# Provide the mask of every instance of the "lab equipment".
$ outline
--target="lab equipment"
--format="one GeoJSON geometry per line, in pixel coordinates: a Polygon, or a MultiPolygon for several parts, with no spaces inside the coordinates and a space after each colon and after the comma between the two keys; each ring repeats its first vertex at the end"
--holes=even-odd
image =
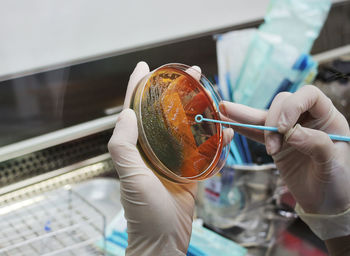
{"type": "Polygon", "coordinates": [[[244,246],[262,246],[268,244],[273,235],[275,228],[271,219],[275,216],[283,222],[287,222],[296,216],[278,218],[277,210],[279,206],[275,204],[280,195],[278,192],[280,186],[278,172],[273,164],[258,165],[249,166],[245,165],[223,168],[220,173],[209,179],[199,183],[197,206],[197,216],[202,219],[209,227],[244,246]]]}
{"type": "MultiPolygon", "coordinates": [[[[196,115],[195,120],[200,123],[201,122],[205,121],[206,122],[210,122],[223,124],[241,127],[250,128],[261,130],[271,131],[274,132],[278,132],[278,128],[277,127],[263,126],[259,125],[243,124],[239,123],[229,122],[218,120],[213,119],[205,118],[201,115],[196,115]]],[[[333,134],[328,134],[329,137],[333,140],[337,141],[341,141],[350,142],[350,137],[348,136],[339,135],[333,134]]]]}
{"type": "Polygon", "coordinates": [[[236,89],[236,81],[239,75],[240,70],[242,66],[247,52],[249,47],[250,42],[258,29],[252,28],[250,29],[244,29],[230,32],[223,34],[218,35],[215,37],[216,41],[216,46],[218,69],[218,77],[219,79],[217,83],[219,87],[223,99],[229,101],[233,101],[234,97],[234,93],[236,89]]]}
{"type": "Polygon", "coordinates": [[[219,83],[224,95],[227,95],[231,88],[224,88],[231,84],[232,94],[228,100],[230,100],[257,108],[266,108],[274,95],[286,85],[286,81],[291,84],[286,89],[292,91],[296,91],[299,87],[312,81],[316,74],[317,63],[308,54],[326,18],[331,5],[329,0],[314,1],[314,0],[305,2],[301,0],[292,1],[286,0],[271,0],[264,22],[257,31],[252,31],[244,30],[236,33],[236,38],[234,39],[233,35],[220,35],[217,42],[218,60],[220,79],[219,83]],[[243,47],[239,40],[245,42],[249,39],[249,47],[243,47]],[[241,53],[237,54],[237,50],[229,49],[231,43],[231,48],[243,49],[241,53]],[[222,51],[232,55],[223,57],[222,51]],[[232,65],[233,60],[240,64],[232,65]],[[249,37],[244,37],[240,34],[249,35],[249,37]],[[304,64],[309,60],[307,65],[299,65],[304,64]],[[229,70],[234,67],[236,70],[229,70]],[[230,79],[229,83],[226,79],[230,79]]]}
{"type": "MultiPolygon", "coordinates": [[[[217,40],[217,54],[219,77],[218,85],[221,94],[225,100],[236,102],[262,109],[268,109],[277,94],[284,91],[294,92],[303,85],[312,83],[317,73],[317,64],[308,53],[327,15],[330,5],[328,0],[303,4],[300,0],[292,2],[284,0],[280,1],[271,1],[264,23],[259,29],[247,29],[235,31],[215,36],[217,40]],[[313,17],[312,22],[308,21],[309,16],[313,17]]],[[[231,145],[231,154],[227,163],[250,164],[254,161],[244,136],[238,134],[231,145]]],[[[269,160],[265,153],[263,159],[269,160]]]]}
{"type": "Polygon", "coordinates": [[[271,0],[266,14],[264,18],[264,23],[259,27],[259,31],[270,34],[276,35],[276,41],[287,43],[293,46],[301,52],[305,53],[310,52],[314,41],[318,36],[321,29],[328,15],[332,3],[328,0],[310,0],[306,1],[300,0],[271,0]]]}
{"type": "Polygon", "coordinates": [[[194,119],[196,114],[201,113],[204,117],[218,118],[218,105],[220,98],[209,81],[197,70],[182,64],[167,64],[151,72],[138,83],[131,101],[131,106],[135,111],[137,117],[139,130],[139,139],[138,148],[145,160],[158,174],[176,182],[184,183],[207,178],[218,172],[224,164],[229,151],[229,145],[223,145],[223,128],[221,124],[206,123],[198,124],[194,119]]]}
{"type": "MultiPolygon", "coordinates": [[[[105,216],[92,204],[68,186],[67,187],[51,192],[44,193],[35,197],[9,204],[0,208],[0,255],[39,255],[43,256],[48,255],[104,255],[102,251],[96,247],[94,243],[104,236],[105,224],[105,216]]],[[[104,248],[104,244],[100,245],[104,248]]]]}

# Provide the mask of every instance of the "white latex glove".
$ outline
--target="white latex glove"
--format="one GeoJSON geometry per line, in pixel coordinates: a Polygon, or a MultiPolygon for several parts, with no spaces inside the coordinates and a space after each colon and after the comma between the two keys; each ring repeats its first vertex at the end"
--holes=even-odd
{"type": "Polygon", "coordinates": [[[139,62],[136,67],[130,78],[125,99],[124,108],[119,117],[112,136],[108,145],[109,151],[115,164],[121,183],[121,201],[125,211],[125,216],[127,220],[128,238],[128,246],[126,251],[126,255],[134,255],[138,256],[143,255],[186,255],[191,233],[194,208],[194,200],[197,184],[193,183],[183,185],[170,182],[162,178],[157,177],[144,163],[136,147],[138,136],[138,132],[136,116],[133,110],[128,109],[132,93],[139,80],[145,76],[149,71],[148,65],[144,62],[139,62]]]}
{"type": "Polygon", "coordinates": [[[272,156],[283,179],[296,200],[306,213],[324,214],[328,215],[341,213],[350,207],[350,143],[332,141],[326,133],[350,136],[349,126],[346,120],[333,105],[331,101],[318,89],[313,86],[305,86],[293,94],[289,93],[281,93],[274,100],[268,112],[237,104],[224,102],[220,106],[220,110],[224,114],[223,119],[237,122],[278,127],[280,133],[264,132],[245,128],[235,128],[236,131],[266,145],[267,151],[272,156]]]}

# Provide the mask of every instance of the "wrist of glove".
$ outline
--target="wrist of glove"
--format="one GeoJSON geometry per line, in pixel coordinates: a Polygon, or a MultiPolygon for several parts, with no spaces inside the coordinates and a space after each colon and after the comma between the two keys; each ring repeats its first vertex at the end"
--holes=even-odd
{"type": "Polygon", "coordinates": [[[325,240],[350,235],[350,208],[338,214],[316,214],[306,213],[298,203],[295,208],[296,212],[299,216],[310,228],[320,239],[325,240]]]}
{"type": "Polygon", "coordinates": [[[186,254],[178,248],[181,247],[173,236],[166,235],[158,237],[157,239],[143,239],[138,233],[137,238],[129,239],[129,244],[126,250],[126,256],[153,255],[176,256],[185,256],[186,254]]]}

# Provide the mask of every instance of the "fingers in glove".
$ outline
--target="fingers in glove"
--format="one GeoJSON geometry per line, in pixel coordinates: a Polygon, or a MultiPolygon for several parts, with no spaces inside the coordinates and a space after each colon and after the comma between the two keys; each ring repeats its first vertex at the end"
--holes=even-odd
{"type": "Polygon", "coordinates": [[[220,110],[223,115],[227,117],[240,123],[244,123],[258,125],[264,125],[266,118],[267,114],[266,111],[249,107],[241,104],[224,101],[222,101],[219,105],[220,110]]]}
{"type": "Polygon", "coordinates": [[[327,134],[321,131],[303,127],[299,124],[289,130],[285,135],[285,139],[287,143],[299,151],[311,157],[318,163],[325,163],[331,160],[335,151],[334,144],[327,134]]]}
{"type": "MultiPolygon", "coordinates": [[[[264,136],[263,131],[251,128],[240,127],[234,126],[230,126],[234,131],[235,132],[236,132],[247,137],[248,138],[258,142],[264,144],[264,136]]],[[[220,113],[220,118],[222,121],[233,122],[238,123],[238,122],[229,118],[228,118],[220,113]]]]}
{"type": "MultiPolygon", "coordinates": [[[[219,106],[220,112],[220,116],[221,120],[231,122],[244,123],[249,124],[260,125],[264,125],[266,118],[267,113],[265,111],[253,108],[239,104],[230,102],[222,101],[219,106]]],[[[251,139],[264,144],[264,135],[262,131],[254,129],[249,128],[237,127],[232,127],[235,131],[251,139]]]]}
{"type": "Polygon", "coordinates": [[[145,165],[136,147],[136,144],[138,136],[137,123],[136,116],[133,110],[129,109],[125,109],[120,114],[111,138],[108,144],[108,148],[111,155],[117,167],[118,174],[122,177],[122,176],[132,174],[133,170],[145,168],[145,165]]]}
{"type": "Polygon", "coordinates": [[[277,126],[280,132],[284,134],[293,127],[297,122],[300,116],[305,112],[309,112],[314,119],[319,119],[324,118],[328,116],[333,106],[331,101],[316,87],[311,85],[309,85],[302,88],[293,94],[284,101],[281,107],[281,113],[278,121],[277,126]]]}
{"type": "Polygon", "coordinates": [[[122,202],[126,211],[132,209],[132,206],[136,206],[145,205],[149,200],[146,198],[156,198],[159,194],[154,195],[155,191],[148,189],[152,187],[156,188],[160,186],[160,181],[154,174],[145,164],[136,146],[138,135],[136,115],[132,109],[124,109],[121,113],[117,122],[112,136],[108,144],[108,148],[117,170],[121,183],[121,190],[122,202]]]}
{"type": "MultiPolygon", "coordinates": [[[[288,92],[282,92],[277,95],[274,99],[267,113],[265,124],[265,126],[270,126],[274,127],[277,126],[277,123],[279,119],[281,108],[283,105],[285,100],[289,98],[292,94],[288,92]]],[[[268,131],[264,131],[264,135],[266,148],[268,154],[273,155],[279,152],[282,147],[283,137],[284,136],[280,134],[275,132],[268,131]]]]}
{"type": "Polygon", "coordinates": [[[234,132],[232,128],[226,128],[228,129],[224,129],[223,132],[223,145],[225,146],[229,144],[233,138],[234,134],[234,132]]]}
{"type": "Polygon", "coordinates": [[[193,66],[185,71],[189,74],[198,81],[199,81],[199,80],[201,77],[201,71],[200,67],[196,66],[193,66]]]}
{"type": "Polygon", "coordinates": [[[135,68],[129,79],[128,85],[125,97],[123,110],[124,109],[129,108],[131,98],[135,88],[140,80],[144,77],[150,72],[148,64],[145,62],[142,61],[138,63],[135,68]]]}

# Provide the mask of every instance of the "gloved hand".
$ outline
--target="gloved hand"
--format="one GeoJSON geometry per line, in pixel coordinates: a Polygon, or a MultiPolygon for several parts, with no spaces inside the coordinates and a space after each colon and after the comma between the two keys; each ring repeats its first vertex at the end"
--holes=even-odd
{"type": "MultiPolygon", "coordinates": [[[[144,163],[136,147],[138,135],[136,115],[132,109],[124,109],[120,115],[111,138],[108,145],[109,151],[114,162],[121,182],[121,200],[125,213],[125,217],[127,221],[128,243],[126,254],[130,256],[149,255],[185,255],[188,246],[191,233],[196,184],[177,185],[163,179],[159,179],[144,163]]],[[[131,91],[138,81],[140,79],[149,72],[147,64],[143,63],[139,63],[131,77],[129,83],[128,90],[131,91]]]]}
{"type": "MultiPolygon", "coordinates": [[[[119,117],[112,136],[108,145],[109,151],[114,162],[121,182],[121,201],[125,211],[125,216],[127,220],[128,238],[128,247],[126,251],[126,255],[186,255],[191,233],[194,208],[194,200],[197,187],[197,183],[183,184],[176,184],[155,175],[144,163],[136,147],[138,136],[137,120],[134,111],[128,108],[132,94],[136,85],[149,71],[148,65],[143,62],[139,62],[136,67],[130,78],[125,99],[124,108],[119,117]]],[[[232,140],[233,132],[231,129],[225,129],[225,133],[224,138],[228,141],[232,140]]]]}
{"type": "Polygon", "coordinates": [[[333,141],[328,137],[326,133],[350,136],[349,126],[346,120],[333,105],[331,101],[318,89],[313,86],[305,86],[293,94],[289,93],[280,93],[274,100],[268,112],[237,104],[226,102],[221,103],[220,108],[223,120],[245,123],[278,127],[280,133],[266,132],[244,128],[235,128],[236,131],[266,145],[267,151],[272,156],[283,179],[296,200],[306,213],[325,214],[329,215],[341,213],[350,207],[350,143],[333,141]]]}

